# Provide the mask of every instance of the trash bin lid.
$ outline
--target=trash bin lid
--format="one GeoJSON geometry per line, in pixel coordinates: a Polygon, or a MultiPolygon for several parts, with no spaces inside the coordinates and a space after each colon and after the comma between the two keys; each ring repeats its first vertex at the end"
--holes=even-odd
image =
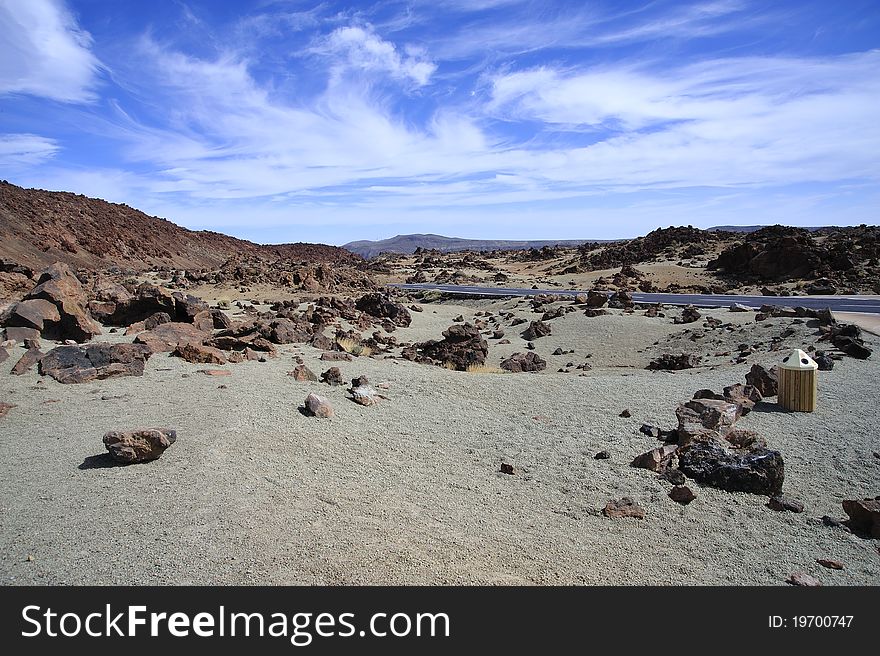
{"type": "Polygon", "coordinates": [[[794,370],[814,370],[818,369],[818,365],[807,353],[800,349],[794,349],[790,354],[783,359],[779,366],[783,369],[794,370]]]}

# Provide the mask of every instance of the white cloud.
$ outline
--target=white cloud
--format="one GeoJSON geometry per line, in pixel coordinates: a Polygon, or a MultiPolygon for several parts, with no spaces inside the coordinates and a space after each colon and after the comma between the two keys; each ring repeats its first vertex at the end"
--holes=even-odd
{"type": "Polygon", "coordinates": [[[65,102],[85,102],[93,100],[99,61],[91,51],[92,37],[80,28],[71,14],[59,0],[1,0],[0,5],[0,95],[12,93],[28,94],[65,102]]]}
{"type": "Polygon", "coordinates": [[[59,149],[57,142],[53,139],[31,134],[0,134],[0,167],[11,170],[38,165],[52,158],[59,149]]]}
{"type": "Polygon", "coordinates": [[[334,30],[327,39],[325,47],[332,52],[341,53],[346,59],[348,66],[361,71],[383,72],[399,79],[408,79],[420,86],[426,85],[437,68],[435,64],[427,60],[416,50],[411,49],[402,56],[394,44],[381,38],[371,30],[356,26],[348,26],[334,30]]]}

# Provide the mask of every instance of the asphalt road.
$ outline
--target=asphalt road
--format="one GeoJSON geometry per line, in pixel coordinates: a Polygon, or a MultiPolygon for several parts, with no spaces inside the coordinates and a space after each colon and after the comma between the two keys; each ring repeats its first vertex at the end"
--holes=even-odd
{"type": "MultiPolygon", "coordinates": [[[[872,314],[880,314],[880,297],[876,296],[853,297],[841,296],[763,296],[632,293],[634,301],[640,303],[660,303],[672,305],[692,305],[700,307],[727,307],[736,302],[751,308],[758,308],[764,304],[794,307],[798,306],[817,309],[828,308],[837,312],[850,312],[872,314]]],[[[453,294],[500,297],[515,296],[528,296],[544,294],[574,295],[587,292],[583,290],[501,288],[474,286],[440,285],[428,283],[420,284],[394,284],[389,286],[413,290],[435,290],[453,294]]]]}

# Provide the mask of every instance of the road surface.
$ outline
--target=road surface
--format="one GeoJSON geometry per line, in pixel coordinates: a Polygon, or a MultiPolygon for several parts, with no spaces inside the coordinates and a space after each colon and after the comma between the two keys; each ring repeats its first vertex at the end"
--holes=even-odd
{"type": "MultiPolygon", "coordinates": [[[[728,307],[735,302],[751,308],[759,308],[764,304],[794,307],[798,306],[817,309],[828,308],[835,312],[880,314],[880,296],[761,296],[643,293],[632,293],[633,300],[638,303],[659,303],[673,305],[692,305],[700,307],[728,307]]],[[[529,296],[543,294],[574,295],[587,292],[580,290],[536,289],[446,285],[423,283],[421,284],[393,284],[388,286],[412,290],[434,290],[452,294],[501,297],[514,296],[529,296]]]]}

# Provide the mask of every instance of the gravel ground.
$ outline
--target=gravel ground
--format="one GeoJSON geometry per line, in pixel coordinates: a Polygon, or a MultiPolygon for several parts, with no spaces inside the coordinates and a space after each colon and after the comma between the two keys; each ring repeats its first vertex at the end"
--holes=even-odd
{"type": "MultiPolygon", "coordinates": [[[[752,361],[773,364],[782,354],[763,352],[736,366],[719,357],[708,367],[679,373],[651,372],[641,368],[666,345],[687,343],[670,319],[615,315],[590,319],[576,312],[552,321],[553,334],[535,342],[549,369],[541,374],[471,374],[378,357],[322,364],[311,347],[284,346],[275,360],[229,365],[230,377],[210,377],[196,372],[205,367],[160,354],[148,360],[145,376],[65,386],[36,374],[8,375],[23,349],[17,347],[0,367],[0,400],[17,404],[0,423],[0,582],[9,584],[781,584],[792,571],[807,571],[827,585],[880,584],[880,543],[821,524],[823,514],[843,519],[841,500],[880,494],[880,441],[876,433],[879,361],[842,360],[820,378],[820,406],[816,413],[784,413],[768,402],[740,421],[741,426],[757,431],[786,458],[786,493],[805,502],[804,514],[774,512],[765,507],[766,498],[695,486],[697,500],[684,508],[666,497],[670,486],[650,472],[628,466],[634,456],[658,444],[637,431],[642,422],[674,427],[674,407],[697,390],[741,382],[752,361]],[[150,426],[175,428],[179,439],[159,460],[139,465],[110,467],[100,438],[107,431],[150,426]],[[287,376],[298,353],[316,373],[338,364],[346,380],[364,374],[374,383],[388,381],[388,400],[370,408],[353,404],[343,388],[295,381],[287,376]],[[600,513],[607,500],[630,496],[646,509],[646,519],[608,519],[600,513]],[[334,419],[307,418],[297,409],[310,391],[328,396],[337,410],[334,419]],[[555,372],[568,361],[582,362],[588,352],[594,368],[584,376],[555,372]],[[832,572],[815,563],[818,557],[842,561],[846,569],[832,572]],[[501,461],[515,465],[516,475],[499,473],[501,461]],[[549,356],[556,347],[575,349],[575,355],[549,356]],[[595,452],[608,449],[610,460],[594,460],[595,452]],[[628,420],[617,416],[625,407],[633,414],[628,420]]],[[[516,300],[425,306],[410,328],[395,332],[403,342],[438,337],[456,314],[515,307],[516,300]]],[[[766,338],[751,316],[716,311],[715,315],[744,329],[717,333],[730,343],[766,338]]],[[[523,347],[522,326],[507,330],[512,345],[491,347],[490,364],[523,347]]],[[[792,346],[810,332],[806,325],[795,325],[792,346]]],[[[516,313],[535,319],[522,303],[516,313]]]]}

